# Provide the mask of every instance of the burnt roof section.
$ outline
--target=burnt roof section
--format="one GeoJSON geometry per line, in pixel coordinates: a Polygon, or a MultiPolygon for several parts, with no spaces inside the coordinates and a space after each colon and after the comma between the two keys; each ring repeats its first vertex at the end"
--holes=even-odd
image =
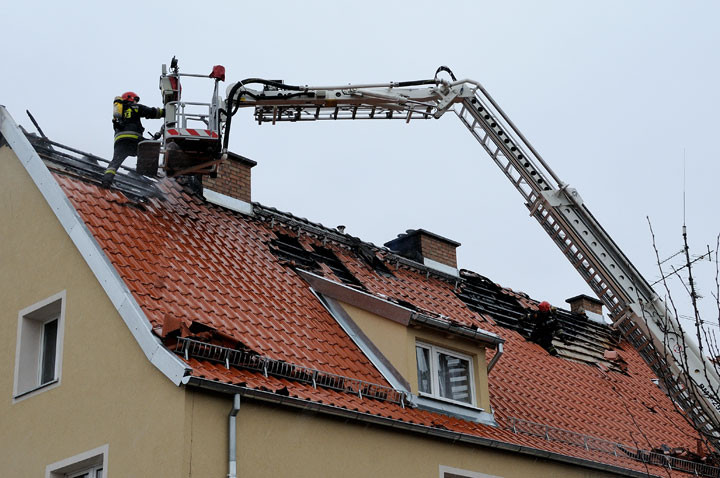
{"type": "MultiPolygon", "coordinates": [[[[98,185],[100,184],[109,160],[65,145],[35,134],[25,132],[27,138],[38,154],[49,168],[60,173],[73,176],[98,185]]],[[[138,174],[134,169],[123,166],[119,166],[121,171],[117,174],[112,187],[122,192],[125,196],[134,201],[142,201],[152,197],[162,197],[163,195],[156,185],[156,181],[145,176],[138,174]]]]}
{"type": "Polygon", "coordinates": [[[345,284],[357,289],[365,289],[362,284],[348,269],[331,249],[318,245],[303,245],[298,238],[290,235],[278,233],[276,238],[270,241],[270,248],[272,252],[285,261],[289,266],[316,272],[322,272],[322,268],[321,264],[327,266],[335,277],[345,284]]]}
{"type": "Polygon", "coordinates": [[[554,325],[545,327],[536,321],[534,315],[537,311],[520,302],[517,297],[482,275],[463,270],[461,274],[464,280],[455,289],[457,296],[472,310],[481,314],[486,314],[493,318],[498,325],[517,331],[525,338],[539,344],[551,354],[582,363],[597,364],[616,371],[623,371],[615,363],[605,358],[605,351],[612,350],[619,346],[619,335],[608,326],[590,321],[583,315],[556,308],[553,312],[554,325]]]}

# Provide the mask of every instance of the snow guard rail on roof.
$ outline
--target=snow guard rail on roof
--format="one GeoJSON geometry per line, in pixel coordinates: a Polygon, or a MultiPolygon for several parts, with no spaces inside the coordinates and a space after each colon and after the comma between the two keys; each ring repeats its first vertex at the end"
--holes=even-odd
{"type": "Polygon", "coordinates": [[[228,368],[233,367],[260,372],[267,376],[279,377],[312,385],[315,388],[319,387],[356,395],[361,398],[365,397],[395,403],[404,407],[407,402],[404,392],[393,388],[306,367],[268,358],[249,350],[239,350],[220,346],[188,338],[179,337],[174,352],[184,356],[186,360],[193,358],[205,360],[223,364],[228,368]]]}
{"type": "Polygon", "coordinates": [[[509,417],[510,429],[515,433],[520,433],[543,438],[547,440],[563,443],[616,456],[626,457],[649,464],[693,474],[697,476],[716,478],[720,476],[720,468],[713,466],[669,455],[627,446],[619,443],[555,427],[513,417],[509,417]]]}

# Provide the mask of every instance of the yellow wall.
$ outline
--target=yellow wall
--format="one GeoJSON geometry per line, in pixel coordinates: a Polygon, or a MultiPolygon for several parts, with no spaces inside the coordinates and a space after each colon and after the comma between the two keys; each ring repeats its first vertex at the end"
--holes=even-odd
{"type": "MultiPolygon", "coordinates": [[[[438,478],[440,465],[507,478],[581,477],[586,478],[613,477],[617,475],[479,447],[458,444],[346,420],[321,416],[314,412],[298,411],[272,405],[243,400],[237,419],[238,447],[238,477],[265,478],[291,477],[298,478],[337,477],[356,478],[379,477],[438,478]]],[[[203,470],[203,477],[221,477],[227,473],[226,440],[227,415],[232,405],[232,397],[195,392],[195,406],[192,462],[194,471],[203,470]]]]}
{"type": "Polygon", "coordinates": [[[417,370],[415,345],[418,341],[456,351],[472,357],[475,387],[475,395],[478,407],[489,411],[489,397],[487,381],[487,364],[485,354],[485,349],[482,345],[457,336],[447,335],[432,329],[415,326],[407,327],[399,323],[376,315],[347,303],[340,302],[347,313],[363,332],[385,356],[388,360],[408,382],[414,395],[418,393],[417,370]]]}
{"type": "Polygon", "coordinates": [[[47,465],[108,444],[108,469],[110,477],[184,476],[185,418],[185,395],[183,390],[175,386],[149,362],[22,166],[8,146],[0,149],[0,305],[0,475],[15,478],[44,476],[47,465]],[[13,382],[18,316],[19,311],[64,290],[67,292],[61,383],[58,387],[13,403],[13,382]]]}

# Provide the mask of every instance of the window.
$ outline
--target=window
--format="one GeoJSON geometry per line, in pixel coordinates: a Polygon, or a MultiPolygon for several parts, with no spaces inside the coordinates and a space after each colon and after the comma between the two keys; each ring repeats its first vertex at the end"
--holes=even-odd
{"type": "Polygon", "coordinates": [[[418,383],[419,394],[470,405],[474,405],[474,390],[472,361],[470,357],[435,346],[417,343],[416,348],[418,383]]]}
{"type": "Polygon", "coordinates": [[[446,466],[440,465],[439,476],[441,478],[502,478],[495,475],[489,475],[487,474],[458,469],[446,466]]]}
{"type": "Polygon", "coordinates": [[[63,292],[21,311],[18,320],[14,385],[14,395],[16,399],[59,383],[61,366],[63,325],[64,321],[64,301],[65,293],[63,292]]]}
{"type": "Polygon", "coordinates": [[[108,452],[108,444],[95,449],[81,453],[73,457],[59,461],[46,467],[45,478],[104,478],[108,452]]]}
{"type": "Polygon", "coordinates": [[[63,475],[68,478],[102,478],[103,474],[103,470],[102,465],[98,467],[93,467],[89,469],[83,470],[79,472],[75,472],[70,474],[63,475]]]}

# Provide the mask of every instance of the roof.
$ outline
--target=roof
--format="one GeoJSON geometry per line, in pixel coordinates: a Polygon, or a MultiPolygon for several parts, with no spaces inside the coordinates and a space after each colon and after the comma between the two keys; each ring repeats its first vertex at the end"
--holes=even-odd
{"type": "Polygon", "coordinates": [[[66,168],[54,152],[41,151],[60,187],[148,319],[152,332],[183,360],[191,371],[184,382],[207,387],[230,387],[265,401],[280,397],[289,406],[318,407],[328,413],[352,412],[355,418],[432,432],[437,436],[587,464],[600,464],[639,473],[686,476],[677,470],[669,471],[635,458],[658,446],[696,450],[698,436],[652,379],[656,378],[633,348],[608,328],[566,311],[559,311],[563,331],[548,350],[527,339],[520,316],[537,308],[537,301],[498,285],[476,273],[464,270],[459,277],[445,275],[353,237],[256,203],[252,217],[219,207],[185,191],[175,180],[146,181],[139,187],[106,190],[99,188],[91,167],[66,168]],[[296,270],[308,268],[324,277],[454,325],[484,329],[504,339],[504,354],[489,375],[490,398],[498,425],[494,427],[412,407],[403,400],[387,399],[393,388],[326,309],[296,270]],[[223,355],[184,353],[177,344],[190,339],[201,341],[223,355]],[[619,350],[622,366],[603,360],[605,350],[619,350]],[[248,350],[250,358],[229,359],[229,351],[248,350]],[[334,380],[348,380],[354,387],[334,386],[334,380]],[[323,384],[316,383],[317,373],[329,377],[323,384]],[[268,366],[282,368],[283,373],[268,373],[268,366]]]}

